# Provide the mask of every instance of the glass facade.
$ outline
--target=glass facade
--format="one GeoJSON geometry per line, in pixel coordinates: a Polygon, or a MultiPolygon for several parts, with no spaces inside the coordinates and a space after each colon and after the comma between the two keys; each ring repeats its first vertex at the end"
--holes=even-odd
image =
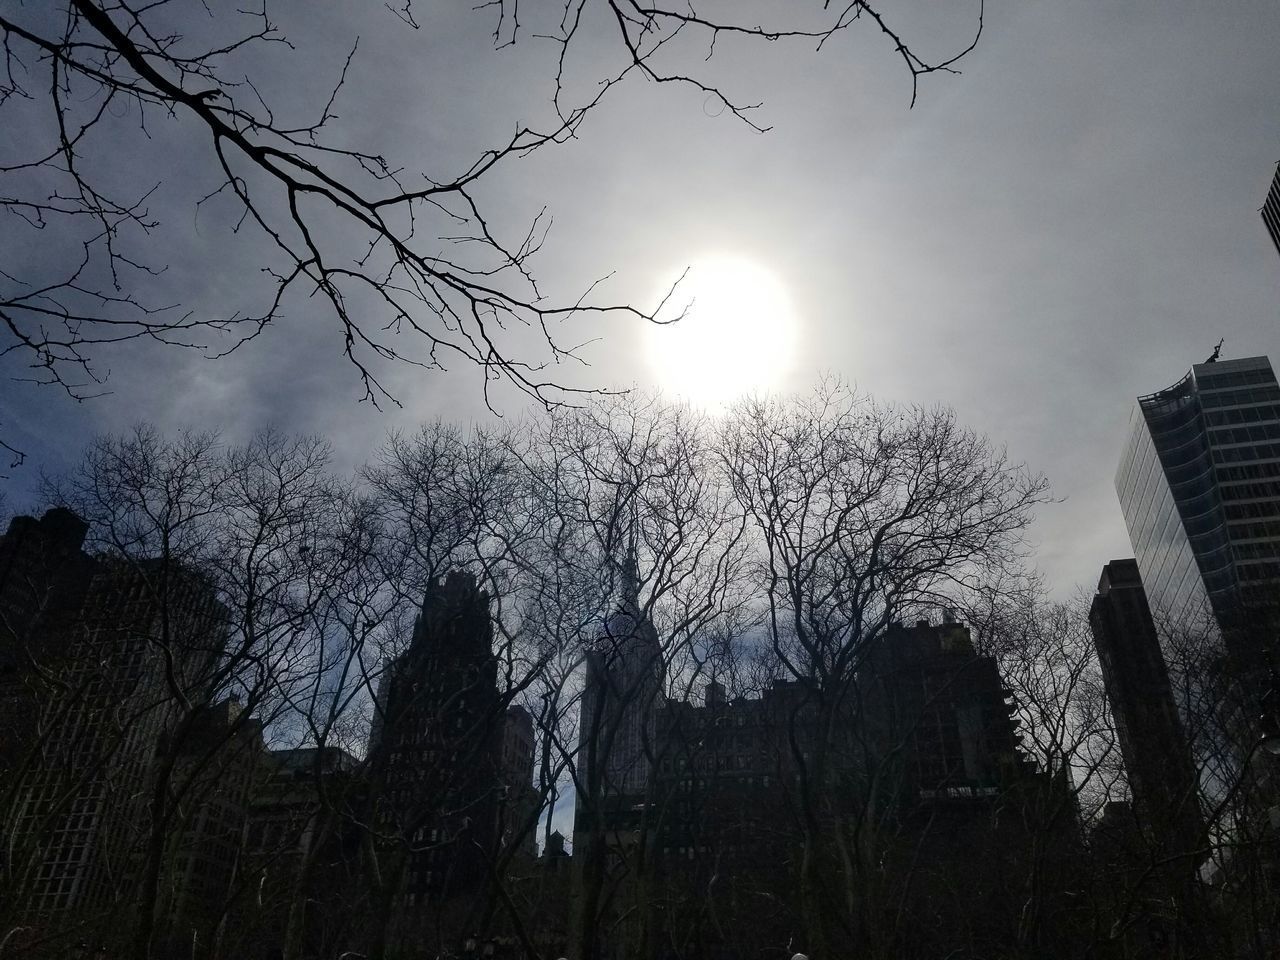
{"type": "Polygon", "coordinates": [[[1115,483],[1134,550],[1156,620],[1186,621],[1210,607],[1220,623],[1235,604],[1274,589],[1280,577],[1280,389],[1267,357],[1201,363],[1168,389],[1140,398],[1131,416],[1130,429],[1115,483]]]}
{"type": "Polygon", "coordinates": [[[1260,212],[1266,228],[1277,248],[1280,252],[1280,165],[1277,165],[1277,169],[1264,204],[1260,212]]]}

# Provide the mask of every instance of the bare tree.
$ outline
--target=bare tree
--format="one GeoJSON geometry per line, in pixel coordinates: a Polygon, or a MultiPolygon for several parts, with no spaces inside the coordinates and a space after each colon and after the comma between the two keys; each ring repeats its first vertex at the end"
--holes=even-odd
{"type": "Polygon", "coordinates": [[[1200,872],[1211,877],[1216,888],[1213,906],[1220,929],[1214,931],[1240,956],[1262,957],[1274,952],[1280,915],[1280,898],[1274,850],[1277,762],[1271,743],[1276,725],[1277,666],[1274,656],[1276,606],[1267,586],[1258,584],[1248,595],[1248,602],[1221,604],[1215,617],[1208,606],[1189,605],[1176,620],[1163,611],[1154,611],[1176,703],[1186,732],[1199,790],[1200,813],[1206,834],[1204,849],[1195,852],[1205,863],[1200,872]]]}
{"type": "Polygon", "coordinates": [[[958,606],[987,580],[998,579],[1017,566],[1031,509],[1045,498],[1045,481],[1010,462],[984,438],[961,427],[947,409],[888,408],[835,381],[822,384],[812,395],[791,400],[753,399],[739,404],[722,428],[722,466],[756,538],[758,578],[763,588],[767,641],[784,675],[804,680],[809,688],[812,734],[791,736],[803,842],[799,881],[804,926],[816,952],[836,951],[838,942],[869,948],[878,907],[866,897],[879,849],[872,807],[845,809],[852,797],[835,786],[848,762],[850,715],[857,712],[856,678],[866,656],[895,620],[925,604],[958,606]]]}
{"type": "Polygon", "coordinates": [[[659,705],[688,696],[707,665],[709,629],[740,603],[743,521],[726,492],[715,460],[711,425],[704,416],[651,397],[631,397],[553,413],[521,438],[519,459],[529,483],[540,531],[529,557],[531,623],[547,653],[539,721],[544,740],[544,788],[571,790],[575,800],[575,857],[583,891],[573,919],[573,950],[584,957],[600,956],[606,945],[629,937],[639,951],[654,933],[651,912],[657,896],[651,851],[661,807],[652,776],[663,748],[657,735],[659,705]],[[637,804],[645,809],[637,822],[616,830],[620,807],[637,804]]]}
{"type": "MultiPolygon", "coordinates": [[[[585,281],[582,296],[546,301],[534,275],[534,260],[550,223],[545,211],[519,232],[497,227],[498,211],[483,190],[495,169],[582,133],[583,120],[632,75],[698,92],[760,131],[754,105],[739,101],[708,73],[705,60],[722,47],[790,41],[823,49],[862,21],[880,32],[911,74],[913,103],[920,76],[948,70],[975,45],[982,26],[981,0],[976,0],[974,34],[934,61],[916,54],[879,5],[862,0],[757,14],[626,0],[576,0],[532,8],[507,0],[479,4],[495,15],[495,46],[550,40],[547,87],[553,108],[542,121],[519,126],[508,139],[482,151],[461,169],[414,172],[412,162],[349,146],[336,122],[358,43],[353,39],[345,61],[329,63],[308,115],[289,115],[283,91],[270,88],[262,62],[294,52],[265,6],[235,10],[179,0],[145,3],[62,0],[58,4],[9,7],[1,15],[0,106],[8,128],[32,131],[0,156],[4,231],[22,243],[56,237],[41,265],[0,275],[0,313],[6,337],[0,349],[17,357],[37,383],[58,384],[77,397],[91,396],[106,374],[96,360],[103,345],[144,339],[196,347],[218,356],[257,336],[297,294],[324,302],[368,400],[392,399],[381,377],[386,360],[440,369],[456,361],[481,367],[486,395],[492,380],[503,379],[542,402],[556,402],[575,389],[548,367],[577,358],[578,336],[561,331],[567,319],[613,313],[651,320],[656,310],[599,302],[585,281]],[[263,244],[266,283],[243,311],[212,316],[168,299],[155,283],[166,259],[153,248],[155,191],[168,179],[196,210],[230,203],[230,242],[263,244]],[[169,171],[148,145],[152,131],[168,123],[199,146],[200,174],[169,171]],[[599,75],[575,82],[573,64],[587,46],[607,65],[599,75]],[[103,160],[133,150],[157,162],[108,173],[103,160]],[[527,354],[517,332],[535,331],[545,348],[527,354]]],[[[433,24],[407,1],[386,5],[410,28],[433,24]]]]}
{"type": "MultiPolygon", "coordinates": [[[[567,945],[584,958],[663,949],[682,956],[716,943],[748,943],[748,929],[725,932],[743,898],[769,905],[755,931],[801,930],[812,947],[851,941],[888,953],[903,927],[908,893],[882,880],[880,856],[909,850],[888,813],[898,746],[874,761],[857,725],[871,651],[891,640],[894,622],[917,609],[970,602],[991,582],[1012,583],[1020,573],[1021,532],[1045,485],[941,411],[882,407],[835,383],[804,399],[747,401],[722,423],[651,397],[610,398],[538,414],[504,431],[462,431],[440,422],[389,440],[357,492],[328,475],[324,444],[266,436],[229,451],[205,434],[165,441],[148,431],[96,445],[62,497],[91,521],[95,548],[135,571],[157,610],[185,608],[166,599],[163,570],[196,572],[218,601],[200,683],[165,675],[166,739],[147,785],[138,850],[141,915],[129,931],[133,956],[157,955],[174,925],[168,870],[208,778],[227,768],[239,738],[200,739],[202,707],[232,693],[245,705],[238,731],[263,722],[272,744],[310,749],[309,799],[269,881],[269,849],[254,848],[220,907],[223,931],[256,922],[291,958],[306,955],[318,907],[309,903],[341,838],[356,838],[363,899],[346,901],[365,927],[324,936],[386,957],[399,945],[457,951],[463,932],[510,939],[532,957],[567,945]],[[721,772],[747,777],[733,731],[692,733],[679,724],[717,698],[771,692],[772,754],[757,762],[784,801],[769,807],[770,849],[794,861],[800,896],[753,889],[753,875],[723,876],[762,811],[739,812],[714,783],[721,772]],[[551,929],[540,911],[566,891],[531,861],[534,830],[550,839],[554,814],[571,795],[577,807],[575,867],[581,885],[572,925],[551,929]],[[532,717],[536,760],[528,773],[497,772],[493,739],[506,732],[512,706],[532,717]],[[711,818],[692,845],[712,859],[702,874],[664,863],[663,843],[703,803],[711,818]],[[423,871],[465,869],[476,884],[433,886],[423,871]],[[471,661],[446,664],[439,642],[465,635],[471,661]],[[423,605],[423,596],[467,595],[458,608],[423,605]],[[342,778],[325,767],[339,747],[348,758],[342,778]],[[273,922],[254,901],[265,896],[281,914],[273,922]]],[[[181,664],[182,645],[160,633],[148,646],[163,663],[181,664]]],[[[235,950],[230,933],[209,952],[235,950]]]]}
{"type": "Polygon", "coordinates": [[[1029,839],[1027,854],[1019,863],[1017,943],[1030,955],[1051,945],[1064,929],[1089,930],[1094,944],[1106,944],[1117,937],[1108,898],[1127,896],[1118,892],[1124,881],[1100,866],[1095,876],[1086,865],[1084,831],[1098,826],[1110,804],[1128,799],[1128,787],[1116,732],[1089,623],[1087,602],[1082,596],[1066,603],[1047,602],[1038,583],[1012,591],[1006,583],[982,592],[970,607],[980,646],[996,657],[1019,719],[1023,749],[1055,789],[1044,790],[1022,809],[1029,839]]]}

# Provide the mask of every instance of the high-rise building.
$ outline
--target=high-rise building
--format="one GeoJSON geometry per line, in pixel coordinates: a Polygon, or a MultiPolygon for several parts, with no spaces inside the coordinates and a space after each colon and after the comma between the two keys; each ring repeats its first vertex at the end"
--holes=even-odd
{"type": "MultiPolygon", "coordinates": [[[[1272,652],[1280,610],[1280,386],[1266,356],[1218,361],[1215,354],[1167,389],[1139,398],[1115,482],[1182,725],[1186,733],[1201,793],[1215,810],[1233,806],[1231,826],[1220,816],[1205,826],[1234,837],[1264,831],[1275,803],[1275,781],[1256,759],[1265,726],[1275,721],[1267,692],[1278,687],[1272,652]]],[[[1226,876],[1237,870],[1234,848],[1228,843],[1215,855],[1213,868],[1226,876]]]]}
{"type": "Polygon", "coordinates": [[[1266,356],[1217,361],[1216,356],[1194,367],[1173,386],[1138,399],[1115,482],[1133,549],[1157,623],[1188,624],[1210,612],[1219,626],[1226,626],[1243,608],[1269,597],[1280,581],[1280,388],[1266,356]]]}
{"type": "Polygon", "coordinates": [[[1137,814],[1154,841],[1153,846],[1167,857],[1184,856],[1203,847],[1203,828],[1198,808],[1197,780],[1182,722],[1178,714],[1165,661],[1135,559],[1113,560],[1104,567],[1090,609],[1090,624],[1137,814]]]}
{"type": "Polygon", "coordinates": [[[801,762],[812,755],[817,717],[816,686],[812,681],[776,678],[757,696],[729,696],[721,682],[709,681],[702,703],[677,699],[666,700],[659,708],[659,751],[652,800],[662,814],[653,818],[651,856],[656,874],[653,897],[660,908],[651,921],[661,926],[659,941],[688,943],[691,955],[713,957],[744,956],[753,948],[784,945],[802,929],[794,894],[800,882],[799,855],[802,845],[796,802],[801,762]],[[707,924],[707,915],[722,917],[729,923],[707,924]]]}
{"type": "MultiPolygon", "coordinates": [[[[656,630],[640,604],[638,569],[633,555],[621,568],[621,593],[611,614],[605,618],[592,649],[587,653],[579,722],[573,837],[575,869],[575,925],[578,930],[610,929],[615,944],[631,941],[646,929],[641,914],[624,907],[630,895],[637,895],[636,870],[652,840],[650,795],[657,752],[657,711],[661,701],[664,670],[661,646],[656,630]]],[[[581,944],[584,954],[594,949],[581,944]]]]}
{"type": "Polygon", "coordinates": [[[9,807],[11,789],[34,758],[40,709],[56,688],[55,678],[65,659],[73,633],[72,624],[81,607],[93,570],[93,560],[81,549],[89,526],[70,510],[54,508],[38,519],[30,516],[15,516],[0,541],[0,732],[0,785],[0,811],[9,807]]]}
{"type": "Polygon", "coordinates": [[[522,811],[530,817],[526,792],[505,781],[506,775],[523,779],[532,774],[532,721],[524,710],[511,711],[497,686],[498,668],[488,596],[468,573],[453,571],[442,582],[429,585],[408,649],[388,665],[378,695],[378,719],[370,745],[371,778],[382,876],[392,887],[391,939],[405,949],[433,954],[457,949],[490,902],[485,893],[496,866],[505,862],[509,844],[532,838],[533,823],[517,823],[522,811]]]}
{"type": "Polygon", "coordinates": [[[1277,248],[1280,253],[1280,164],[1278,164],[1268,194],[1260,212],[1266,228],[1277,248]]]}
{"type": "Polygon", "coordinates": [[[161,886],[164,952],[174,956],[214,957],[224,914],[233,897],[234,882],[242,865],[242,840],[249,811],[251,785],[259,775],[265,752],[261,722],[246,713],[235,699],[226,699],[196,708],[189,720],[174,759],[171,789],[182,797],[174,806],[168,841],[171,848],[161,886]]]}
{"type": "Polygon", "coordinates": [[[540,813],[540,795],[533,785],[534,771],[535,732],[533,719],[527,710],[516,704],[507,709],[503,730],[500,769],[500,777],[506,800],[502,814],[501,834],[504,848],[515,847],[530,865],[536,857],[537,825],[540,813]]]}
{"type": "Polygon", "coordinates": [[[1011,706],[994,657],[977,655],[968,628],[947,614],[940,626],[921,621],[911,627],[894,625],[870,645],[859,673],[861,739],[877,764],[892,764],[895,798],[907,807],[951,799],[973,799],[1000,795],[1013,781],[1034,771],[1034,765],[1019,752],[1019,740],[1011,706]]]}
{"type": "Polygon", "coordinates": [[[656,630],[640,608],[637,565],[632,557],[623,564],[620,600],[616,610],[605,621],[600,635],[586,659],[586,676],[581,709],[579,764],[592,794],[608,803],[642,799],[651,780],[656,724],[656,707],[660,699],[664,670],[660,643],[656,630]]]}
{"type": "Polygon", "coordinates": [[[12,782],[12,798],[5,821],[5,841],[12,887],[27,914],[37,922],[54,915],[84,919],[106,916],[120,904],[129,903],[149,821],[147,791],[156,776],[156,758],[181,713],[180,700],[200,704],[207,696],[206,680],[224,642],[222,615],[209,583],[191,571],[157,563],[92,558],[80,605],[61,619],[60,633],[43,646],[60,651],[53,672],[59,690],[38,705],[40,739],[21,761],[12,782]]]}
{"type": "MultiPolygon", "coordinates": [[[[1108,804],[1095,836],[1100,871],[1109,878],[1108,886],[1145,900],[1173,904],[1173,911],[1155,911],[1126,937],[1132,941],[1137,933],[1170,939],[1182,949],[1170,955],[1203,956],[1206,923],[1196,874],[1205,857],[1207,836],[1200,810],[1197,775],[1136,561],[1122,558],[1105,565],[1090,610],[1089,619],[1134,804],[1108,804]]],[[[1121,917],[1127,907],[1120,901],[1111,908],[1121,917]]]]}

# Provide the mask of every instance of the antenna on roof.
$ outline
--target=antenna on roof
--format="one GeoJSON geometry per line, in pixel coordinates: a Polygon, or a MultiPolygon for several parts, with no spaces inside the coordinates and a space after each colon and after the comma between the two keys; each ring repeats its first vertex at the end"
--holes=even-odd
{"type": "Polygon", "coordinates": [[[1220,339],[1218,343],[1215,347],[1212,354],[1204,363],[1211,363],[1215,362],[1219,359],[1221,350],[1225,339],[1220,339]]]}

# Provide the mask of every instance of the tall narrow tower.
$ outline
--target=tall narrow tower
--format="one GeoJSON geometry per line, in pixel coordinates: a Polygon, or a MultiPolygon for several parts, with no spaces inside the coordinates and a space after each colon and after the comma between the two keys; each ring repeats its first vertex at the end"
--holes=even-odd
{"type": "Polygon", "coordinates": [[[622,797],[642,798],[648,786],[656,720],[655,712],[664,674],[660,642],[655,629],[640,607],[637,563],[633,554],[622,564],[621,593],[617,607],[605,621],[600,635],[586,659],[586,676],[581,712],[579,764],[594,795],[607,804],[622,797]]]}
{"type": "Polygon", "coordinates": [[[599,932],[608,930],[611,941],[628,944],[632,956],[647,957],[652,947],[645,942],[644,912],[622,909],[632,895],[644,898],[629,886],[637,881],[637,870],[656,834],[647,815],[656,757],[657,709],[662,692],[663,664],[658,634],[640,604],[638,571],[633,549],[620,570],[620,595],[587,656],[578,741],[574,831],[575,891],[573,899],[574,928],[583,939],[578,946],[582,956],[600,955],[599,932]],[[631,893],[615,896],[622,889],[631,893]]]}
{"type": "Polygon", "coordinates": [[[1183,858],[1172,866],[1191,872],[1200,861],[1190,854],[1205,846],[1196,790],[1196,775],[1182,722],[1177,711],[1166,666],[1136,561],[1120,558],[1104,566],[1090,609],[1089,619],[1132,795],[1138,814],[1165,858],[1183,858]]]}

